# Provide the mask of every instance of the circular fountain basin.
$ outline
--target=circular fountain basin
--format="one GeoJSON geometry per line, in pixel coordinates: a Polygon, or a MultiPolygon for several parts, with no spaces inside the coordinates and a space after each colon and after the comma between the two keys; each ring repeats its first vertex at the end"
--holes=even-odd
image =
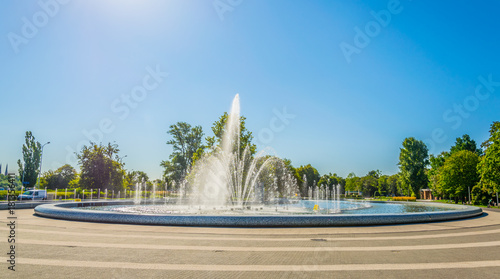
{"type": "MultiPolygon", "coordinates": [[[[315,227],[379,225],[419,223],[454,220],[478,216],[482,214],[482,209],[474,207],[460,205],[407,202],[365,202],[354,210],[344,210],[340,212],[331,213],[335,203],[330,203],[331,207],[321,213],[321,209],[317,211],[307,209],[311,205],[323,203],[323,207],[328,207],[327,201],[304,201],[308,204],[305,211],[298,211],[294,208],[286,208],[282,205],[264,206],[266,207],[257,206],[247,209],[233,208],[209,211],[196,212],[196,207],[190,212],[170,210],[168,208],[177,208],[167,206],[167,212],[145,213],[122,210],[114,211],[109,208],[138,208],[132,201],[112,201],[108,202],[77,202],[41,205],[35,208],[35,214],[39,216],[67,220],[112,223],[150,225],[183,226],[236,227],[315,227]],[[429,209],[418,212],[374,213],[369,212],[387,212],[383,210],[398,205],[429,209]],[[377,207],[383,209],[382,211],[372,209],[377,207]],[[274,214],[272,208],[276,208],[274,214]]],[[[139,207],[144,206],[162,207],[159,205],[139,205],[139,207]]]]}

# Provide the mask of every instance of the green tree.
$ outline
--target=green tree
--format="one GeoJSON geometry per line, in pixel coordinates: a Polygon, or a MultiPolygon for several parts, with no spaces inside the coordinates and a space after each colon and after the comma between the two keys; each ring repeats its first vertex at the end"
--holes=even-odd
{"type": "Polygon", "coordinates": [[[402,191],[402,183],[399,174],[395,174],[390,176],[387,178],[387,182],[388,194],[396,196],[401,195],[402,191]]]}
{"type": "Polygon", "coordinates": [[[354,174],[353,172],[349,174],[345,180],[345,187],[346,191],[361,191],[360,187],[359,186],[359,179],[361,179],[354,174]]]}
{"type": "MultiPolygon", "coordinates": [[[[342,192],[344,191],[345,183],[345,179],[344,179],[336,174],[328,173],[330,174],[325,174],[321,176],[317,184],[318,186],[327,188],[330,190],[330,194],[332,194],[332,189],[338,185],[342,186],[341,187],[340,191],[342,192]]],[[[328,197],[331,198],[331,197],[332,196],[328,197]]]]}
{"type": "Polygon", "coordinates": [[[169,157],[170,161],[163,161],[159,164],[164,168],[164,176],[167,181],[181,181],[190,171],[194,161],[193,160],[197,159],[204,148],[202,143],[203,133],[201,125],[193,127],[189,124],[185,122],[179,122],[171,126],[167,133],[173,136],[171,140],[167,141],[167,144],[172,145],[173,151],[169,157]]]}
{"type": "Polygon", "coordinates": [[[387,175],[383,175],[378,178],[377,189],[378,194],[384,196],[388,194],[389,190],[388,180],[389,176],[387,175]]]}
{"type": "Polygon", "coordinates": [[[149,177],[148,176],[145,172],[141,171],[128,171],[125,177],[125,188],[129,189],[130,190],[135,190],[135,187],[136,183],[142,183],[143,181],[147,183],[149,181],[149,177]]]}
{"type": "MultiPolygon", "coordinates": [[[[216,147],[221,145],[221,142],[226,128],[226,124],[228,119],[228,114],[226,111],[219,119],[213,123],[212,130],[215,136],[207,137],[206,139],[207,143],[207,147],[214,151],[216,147]]],[[[248,146],[251,155],[255,154],[257,149],[256,145],[252,143],[253,136],[251,132],[246,129],[245,123],[246,117],[240,115],[240,139],[239,152],[240,158],[243,153],[244,149],[248,146]]]]}
{"type": "Polygon", "coordinates": [[[478,148],[475,141],[471,139],[469,135],[468,134],[464,134],[461,138],[456,138],[456,140],[455,145],[451,147],[450,153],[452,154],[463,150],[468,150],[472,152],[474,152],[481,156],[483,152],[481,148],[478,148]]]}
{"type": "Polygon", "coordinates": [[[308,195],[308,191],[309,187],[317,187],[317,183],[320,179],[320,176],[318,170],[313,167],[309,164],[305,166],[301,166],[295,170],[297,174],[296,177],[300,177],[299,188],[300,191],[302,196],[304,197],[308,195]],[[304,183],[303,177],[305,176],[307,181],[307,185],[304,185],[303,181],[304,183]]]}
{"type": "Polygon", "coordinates": [[[371,197],[378,190],[377,185],[378,187],[378,178],[375,176],[368,174],[360,179],[359,181],[360,185],[360,189],[362,192],[364,197],[371,197]]]}
{"type": "Polygon", "coordinates": [[[414,195],[419,199],[420,189],[428,185],[428,179],[425,170],[426,166],[429,164],[428,157],[428,148],[423,142],[412,137],[404,139],[403,148],[400,148],[399,165],[402,180],[405,185],[411,189],[414,195]]]}
{"type": "Polygon", "coordinates": [[[479,156],[474,152],[467,150],[461,150],[451,155],[445,162],[445,163],[441,169],[439,179],[439,183],[443,192],[458,201],[458,198],[463,198],[467,197],[469,188],[472,190],[479,180],[479,176],[477,170],[477,166],[479,162],[479,156]]]}
{"type": "MultiPolygon", "coordinates": [[[[9,177],[5,175],[0,173],[0,188],[8,189],[9,188],[11,184],[9,181],[9,177]]],[[[15,190],[18,191],[22,189],[21,186],[22,185],[19,176],[16,176],[15,181],[14,179],[15,190]]]]}
{"type": "Polygon", "coordinates": [[[482,144],[485,149],[484,155],[478,165],[478,173],[479,171],[481,185],[490,192],[500,192],[500,122],[494,122],[491,126],[490,131],[490,135],[489,139],[482,144]]]}
{"type": "Polygon", "coordinates": [[[431,154],[429,160],[431,168],[428,171],[429,184],[428,184],[430,189],[432,189],[434,195],[441,196],[445,195],[441,188],[439,182],[439,176],[440,170],[444,164],[446,160],[450,155],[450,152],[445,151],[436,156],[432,155],[431,154]]]}
{"type": "Polygon", "coordinates": [[[123,169],[123,164],[118,154],[119,150],[118,145],[109,143],[105,146],[91,142],[89,146],[85,145],[77,156],[81,168],[81,172],[79,182],[81,188],[88,189],[96,189],[98,188],[119,191],[124,189],[124,183],[123,183],[125,172],[123,169]]]}
{"type": "Polygon", "coordinates": [[[66,164],[54,171],[50,170],[44,174],[40,181],[41,187],[46,187],[49,189],[61,189],[69,187],[69,182],[76,178],[76,171],[73,167],[68,164],[66,164]]]}
{"type": "Polygon", "coordinates": [[[39,171],[41,156],[41,151],[42,145],[37,141],[35,141],[35,137],[32,135],[31,131],[27,131],[25,137],[25,143],[22,149],[23,156],[23,160],[24,164],[18,159],[19,174],[24,180],[24,181],[29,183],[24,187],[35,187],[37,180],[39,171]]]}

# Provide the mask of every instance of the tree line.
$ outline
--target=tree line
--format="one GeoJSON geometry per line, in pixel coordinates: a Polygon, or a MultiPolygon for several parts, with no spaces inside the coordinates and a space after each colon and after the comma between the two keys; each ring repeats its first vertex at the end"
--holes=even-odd
{"type": "MultiPolygon", "coordinates": [[[[449,150],[436,155],[429,155],[427,146],[421,141],[411,137],[405,139],[400,149],[399,162],[399,172],[391,175],[382,174],[379,170],[373,170],[360,177],[353,173],[344,178],[334,173],[321,175],[311,164],[294,167],[289,159],[281,159],[284,167],[294,176],[302,196],[307,196],[309,189],[332,189],[340,184],[343,192],[358,192],[366,197],[381,196],[414,196],[419,198],[421,189],[430,189],[435,197],[465,201],[471,198],[474,204],[486,204],[500,188],[500,122],[491,123],[489,138],[479,146],[466,134],[456,140],[449,150]]],[[[120,150],[116,143],[106,145],[90,142],[77,153],[79,172],[69,165],[64,165],[54,171],[50,170],[41,175],[39,187],[51,189],[76,188],[86,189],[133,190],[136,183],[145,183],[149,189],[155,182],[163,190],[174,190],[190,173],[197,160],[214,151],[220,146],[229,114],[225,113],[210,127],[214,135],[206,137],[201,126],[193,126],[185,122],[179,122],[170,126],[167,132],[169,140],[165,143],[173,148],[168,159],[159,163],[163,170],[163,178],[151,181],[145,172],[136,170],[127,171],[119,154],[120,150]]],[[[29,130],[26,134],[22,152],[24,162],[18,161],[19,171],[28,187],[33,187],[37,182],[40,163],[41,146],[29,130]]],[[[258,147],[252,143],[253,135],[245,126],[246,117],[240,116],[240,145],[236,147],[241,154],[248,145],[251,156],[255,156],[258,147]]]]}

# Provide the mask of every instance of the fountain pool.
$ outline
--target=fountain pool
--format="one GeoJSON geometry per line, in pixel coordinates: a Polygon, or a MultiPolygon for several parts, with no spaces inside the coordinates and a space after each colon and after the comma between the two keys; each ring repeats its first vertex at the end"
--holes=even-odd
{"type": "Polygon", "coordinates": [[[240,111],[239,96],[235,95],[220,145],[199,159],[185,180],[177,182],[179,197],[157,201],[154,194],[147,201],[141,197],[146,184],[136,184],[136,199],[127,201],[82,202],[41,205],[35,208],[35,214],[46,217],[82,221],[134,224],[196,226],[262,227],[339,226],[396,224],[452,220],[482,215],[482,209],[466,206],[409,202],[391,202],[381,203],[352,201],[339,199],[341,191],[339,185],[325,191],[309,188],[307,200],[301,197],[297,182],[282,160],[275,156],[259,153],[254,155],[248,147],[240,147],[240,111]]]}
{"type": "Polygon", "coordinates": [[[48,204],[35,207],[36,215],[52,218],[80,221],[149,225],[189,226],[236,227],[304,227],[327,226],[351,226],[419,223],[454,220],[478,216],[482,214],[482,209],[469,206],[415,202],[361,202],[341,201],[336,206],[336,202],[326,201],[301,201],[295,204],[255,205],[248,205],[243,208],[235,207],[223,207],[217,208],[197,207],[186,205],[153,205],[146,202],[139,205],[131,201],[112,201],[108,202],[87,202],[48,204]],[[315,204],[319,207],[315,211],[315,204]]]}

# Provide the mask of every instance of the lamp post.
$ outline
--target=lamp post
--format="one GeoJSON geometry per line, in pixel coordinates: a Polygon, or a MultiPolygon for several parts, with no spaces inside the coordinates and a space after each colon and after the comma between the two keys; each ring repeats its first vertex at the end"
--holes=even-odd
{"type": "MultiPolygon", "coordinates": [[[[43,149],[45,145],[50,144],[50,142],[46,142],[48,143],[43,144],[41,148],[40,161],[40,168],[38,176],[38,183],[40,186],[40,177],[42,166],[43,153],[43,149]]],[[[34,189],[35,190],[36,190],[36,183],[34,189]]],[[[34,198],[34,194],[35,192],[33,194],[33,200],[34,198]]]]}

